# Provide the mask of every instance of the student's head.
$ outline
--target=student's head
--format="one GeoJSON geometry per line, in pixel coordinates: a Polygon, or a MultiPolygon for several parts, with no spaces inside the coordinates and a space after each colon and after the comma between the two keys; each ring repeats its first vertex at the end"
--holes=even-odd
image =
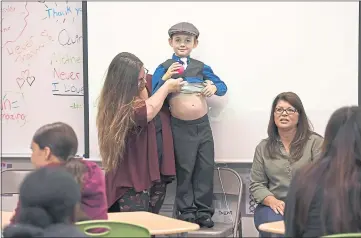
{"type": "Polygon", "coordinates": [[[67,169],[76,177],[77,181],[81,182],[81,178],[86,167],[75,157],[78,147],[78,142],[76,134],[72,127],[67,124],[60,122],[48,124],[39,128],[34,135],[31,144],[32,153],[31,157],[31,161],[34,166],[38,168],[51,164],[64,164],[67,169]]]}
{"type": "Polygon", "coordinates": [[[296,160],[302,156],[303,147],[307,142],[309,138],[312,129],[304,108],[301,100],[298,95],[292,92],[284,92],[277,95],[273,101],[271,111],[268,127],[269,147],[271,154],[274,154],[274,150],[276,149],[276,144],[280,133],[287,132],[287,131],[296,130],[295,136],[291,145],[291,152],[296,160]]]}
{"type": "Polygon", "coordinates": [[[98,137],[100,152],[104,168],[107,172],[110,168],[115,168],[121,160],[125,149],[126,137],[129,129],[134,126],[133,116],[135,107],[140,103],[139,96],[140,91],[144,89],[146,80],[146,71],[141,60],[131,53],[124,52],[116,55],[109,65],[107,73],[102,90],[99,98],[97,120],[98,137]]]}
{"type": "Polygon", "coordinates": [[[332,224],[332,233],[346,233],[355,231],[355,227],[359,227],[359,220],[361,216],[361,112],[361,108],[356,106],[350,107],[343,107],[335,111],[331,116],[326,127],[322,156],[315,164],[307,166],[302,170],[298,180],[298,190],[296,196],[299,200],[297,204],[297,223],[302,226],[306,224],[309,210],[311,202],[315,195],[318,185],[323,193],[321,204],[322,208],[321,221],[332,224]]]}
{"type": "Polygon", "coordinates": [[[340,160],[339,163],[343,165],[349,164],[352,168],[357,161],[361,164],[361,108],[354,106],[352,107],[343,107],[337,110],[332,114],[328,123],[326,127],[325,134],[325,138],[323,146],[323,153],[327,156],[334,156],[340,160]],[[350,157],[348,161],[345,161],[347,154],[350,157]]]}
{"type": "Polygon", "coordinates": [[[46,166],[47,164],[63,162],[71,158],[76,154],[78,147],[78,142],[77,137],[73,129],[68,125],[64,123],[60,122],[56,122],[42,126],[36,132],[33,137],[31,145],[32,153],[31,160],[34,166],[38,168],[41,167],[46,166]]]}
{"type": "Polygon", "coordinates": [[[191,53],[193,49],[197,47],[198,43],[199,32],[197,28],[192,24],[187,22],[182,22],[174,25],[170,28],[168,32],[169,36],[169,44],[173,49],[175,54],[180,57],[188,57],[191,53]]]}
{"type": "Polygon", "coordinates": [[[58,167],[45,167],[34,171],[27,175],[20,186],[19,199],[20,203],[18,212],[15,219],[15,224],[9,226],[4,229],[4,237],[33,237],[42,236],[44,229],[52,225],[62,223],[71,223],[75,217],[78,209],[81,197],[80,188],[70,173],[67,172],[64,168],[58,167]]]}

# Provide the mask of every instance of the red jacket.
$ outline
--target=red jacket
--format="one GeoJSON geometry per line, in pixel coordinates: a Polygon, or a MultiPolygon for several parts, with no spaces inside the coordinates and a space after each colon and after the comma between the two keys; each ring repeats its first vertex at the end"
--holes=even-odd
{"type": "MultiPolygon", "coordinates": [[[[81,201],[81,209],[90,220],[108,220],[107,211],[107,202],[105,188],[105,179],[104,174],[100,167],[94,162],[82,160],[88,169],[88,173],[84,176],[81,201]]],[[[15,210],[14,216],[11,218],[10,223],[15,223],[16,215],[19,211],[20,207],[20,202],[18,201],[17,207],[15,210]]],[[[50,164],[47,166],[61,166],[61,164],[50,164]]]]}

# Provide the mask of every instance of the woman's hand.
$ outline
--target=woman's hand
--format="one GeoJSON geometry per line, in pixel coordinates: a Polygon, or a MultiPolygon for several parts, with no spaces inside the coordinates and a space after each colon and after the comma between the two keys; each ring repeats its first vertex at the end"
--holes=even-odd
{"type": "Polygon", "coordinates": [[[276,214],[279,214],[284,215],[285,203],[282,201],[277,199],[273,196],[269,196],[265,198],[263,204],[270,207],[276,214]]]}
{"type": "Polygon", "coordinates": [[[168,90],[168,94],[169,93],[179,92],[181,89],[181,87],[187,82],[183,82],[183,79],[181,78],[177,78],[179,79],[168,79],[165,83],[166,86],[168,90]]]}

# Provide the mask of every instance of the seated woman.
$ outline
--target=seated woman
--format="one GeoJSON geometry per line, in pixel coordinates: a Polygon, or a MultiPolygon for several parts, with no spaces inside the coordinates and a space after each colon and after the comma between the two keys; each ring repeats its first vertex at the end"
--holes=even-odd
{"type": "Polygon", "coordinates": [[[152,97],[146,87],[146,78],[147,74],[140,59],[130,53],[124,52],[115,56],[109,66],[102,91],[99,100],[97,119],[98,136],[100,153],[106,173],[107,198],[110,212],[119,211],[150,211],[158,214],[165,196],[167,184],[175,175],[175,164],[172,137],[169,128],[169,121],[160,119],[166,115],[161,113],[156,121],[153,120],[160,111],[164,101],[169,93],[181,91],[182,79],[168,79],[152,97]],[[162,147],[163,155],[158,157],[158,152],[160,143],[162,147]],[[158,130],[157,134],[155,124],[156,122],[158,130]],[[165,132],[160,135],[160,131],[165,132]]]}
{"type": "MultiPolygon", "coordinates": [[[[320,155],[321,147],[323,140],[321,136],[313,132],[310,127],[309,121],[300,98],[294,92],[285,92],[278,95],[273,102],[268,128],[268,138],[261,141],[256,148],[251,171],[250,193],[258,204],[254,213],[254,221],[257,231],[260,224],[283,220],[285,201],[290,184],[292,176],[296,170],[318,159],[320,155]]],[[[271,235],[260,231],[261,237],[268,237],[271,235]]]]}
{"type": "Polygon", "coordinates": [[[19,192],[21,210],[19,211],[16,223],[5,227],[2,234],[5,238],[40,237],[88,237],[73,225],[73,218],[77,219],[81,197],[81,191],[73,176],[63,168],[57,167],[44,167],[28,174],[25,178],[20,187],[20,194],[19,192]]]}
{"type": "Polygon", "coordinates": [[[361,232],[361,107],[344,107],[337,110],[333,113],[326,127],[325,134],[325,139],[321,159],[311,166],[306,166],[297,173],[293,179],[286,201],[285,217],[286,237],[318,237],[328,235],[344,233],[354,233],[361,232]]]}
{"type": "MultiPolygon", "coordinates": [[[[74,157],[77,152],[78,146],[77,136],[71,126],[61,122],[55,122],[57,123],[48,124],[43,126],[37,130],[32,140],[31,147],[32,151],[31,160],[32,164],[37,168],[48,166],[61,166],[67,169],[81,186],[82,190],[81,191],[81,209],[89,219],[107,219],[107,203],[105,189],[105,181],[104,174],[96,163],[78,158],[74,157]]],[[[15,210],[15,214],[11,220],[11,222],[15,222],[19,207],[15,210]]]]}

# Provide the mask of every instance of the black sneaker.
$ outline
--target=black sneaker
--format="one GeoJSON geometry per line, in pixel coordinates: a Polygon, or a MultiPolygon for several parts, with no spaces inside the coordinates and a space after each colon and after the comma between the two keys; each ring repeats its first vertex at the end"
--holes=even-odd
{"type": "Polygon", "coordinates": [[[194,217],[183,217],[179,216],[178,219],[184,221],[193,223],[197,223],[196,222],[194,217]]]}
{"type": "Polygon", "coordinates": [[[195,218],[187,218],[183,219],[183,221],[194,223],[195,223],[195,218]]]}
{"type": "Polygon", "coordinates": [[[214,223],[210,217],[201,217],[197,219],[196,222],[196,223],[200,225],[200,227],[204,227],[211,228],[214,226],[214,223]]]}

